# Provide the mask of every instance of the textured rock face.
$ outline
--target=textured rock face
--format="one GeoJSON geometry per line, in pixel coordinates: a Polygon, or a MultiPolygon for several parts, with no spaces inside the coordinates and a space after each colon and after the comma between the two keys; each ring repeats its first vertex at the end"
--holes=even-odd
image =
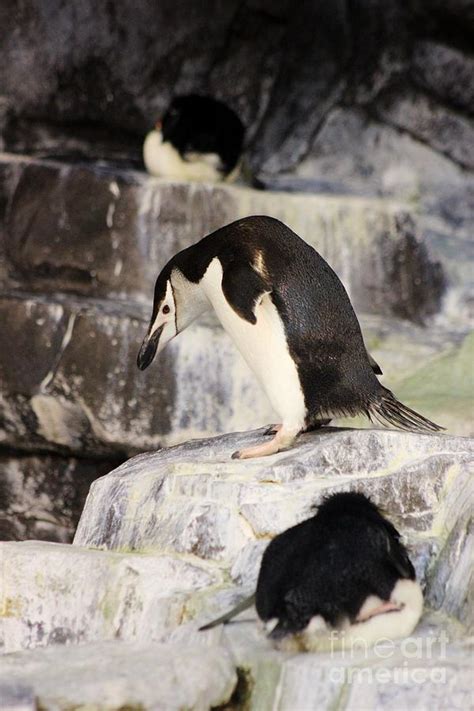
{"type": "Polygon", "coordinates": [[[230,460],[231,452],[262,437],[261,431],[192,442],[158,452],[139,455],[93,484],[73,546],[40,542],[0,543],[0,643],[5,651],[0,668],[0,691],[22,688],[23,699],[35,695],[45,709],[65,709],[81,704],[101,703],[112,710],[139,703],[144,708],[207,708],[233,700],[252,709],[332,709],[337,698],[343,709],[405,709],[415,698],[419,708],[444,704],[463,709],[471,691],[471,661],[464,633],[473,625],[470,592],[473,440],[439,435],[419,435],[385,431],[325,430],[302,437],[294,449],[261,460],[230,460]],[[380,504],[405,535],[429,608],[412,638],[388,645],[382,642],[373,649],[289,656],[273,650],[255,623],[255,611],[242,612],[239,624],[200,633],[198,626],[226,610],[254,589],[261,555],[271,537],[311,514],[311,506],[329,492],[349,489],[364,491],[380,504]]]}
{"type": "MultiPolygon", "coordinates": [[[[274,418],[264,395],[226,335],[208,317],[179,337],[146,374],[137,372],[134,360],[149,317],[149,300],[157,272],[172,254],[218,226],[248,213],[273,214],[288,223],[328,259],[345,283],[357,309],[380,316],[399,315],[419,322],[442,307],[439,319],[445,318],[446,304],[460,304],[445,287],[455,276],[458,289],[466,291],[468,279],[450,267],[445,255],[441,256],[447,272],[431,254],[430,242],[418,241],[412,220],[401,206],[383,201],[267,193],[238,188],[183,185],[142,179],[135,173],[112,174],[100,169],[62,167],[53,163],[6,160],[0,164],[5,212],[0,238],[2,296],[0,300],[5,348],[0,349],[0,369],[2,376],[0,437],[5,445],[21,449],[46,448],[66,455],[117,456],[213,433],[258,426],[274,418]],[[19,356],[12,362],[12,347],[19,356]]],[[[456,358],[466,324],[461,317],[457,329],[420,331],[400,322],[369,319],[366,335],[370,349],[379,357],[389,386],[415,375],[420,359],[435,359],[453,351],[456,358]],[[403,333],[407,358],[403,361],[398,340],[403,333]]],[[[452,386],[449,408],[434,408],[434,414],[456,432],[469,433],[462,392],[452,386]]],[[[431,409],[430,395],[420,409],[431,409]]],[[[430,364],[422,383],[430,381],[430,364]]],[[[412,384],[406,390],[409,404],[412,384]]]]}
{"type": "MultiPolygon", "coordinates": [[[[255,166],[273,173],[296,168],[304,155],[319,153],[316,143],[333,108],[341,105],[355,107],[379,126],[403,129],[390,158],[395,166],[406,135],[428,145],[432,154],[447,154],[454,164],[473,165],[469,150],[469,112],[472,105],[472,60],[467,50],[473,20],[469,4],[461,0],[430,4],[359,0],[351,4],[339,0],[328,7],[310,2],[301,3],[297,13],[287,0],[248,3],[237,0],[225,3],[212,2],[205,10],[186,0],[177,9],[171,2],[157,4],[144,0],[132,9],[121,1],[102,6],[84,2],[79,12],[59,4],[46,8],[34,0],[25,5],[13,0],[3,9],[0,90],[3,101],[3,140],[7,149],[138,159],[142,133],[158,118],[173,94],[192,91],[217,95],[238,110],[249,129],[249,152],[255,166]],[[412,85],[412,95],[407,96],[406,85],[412,85]],[[419,108],[427,106],[424,117],[419,108]]],[[[361,177],[378,170],[369,156],[356,170],[361,177]]]]}
{"type": "Polygon", "coordinates": [[[413,220],[401,205],[383,201],[301,195],[278,195],[236,187],[176,184],[141,178],[137,173],[107,173],[98,169],[64,166],[52,163],[7,160],[0,168],[4,173],[5,222],[3,251],[5,255],[7,276],[4,286],[44,292],[65,291],[96,298],[115,298],[150,302],[155,280],[160,270],[175,253],[199,240],[206,234],[240,217],[253,214],[267,214],[283,220],[326,258],[344,282],[357,310],[368,313],[391,314],[417,321],[439,311],[446,284],[446,277],[437,259],[431,257],[428,245],[418,240],[413,220]]]}
{"type": "Polygon", "coordinates": [[[67,543],[71,541],[91,483],[100,473],[105,474],[121,460],[100,461],[89,459],[77,459],[52,455],[29,455],[10,452],[0,454],[0,540],[44,539],[67,543]]]}
{"type": "MultiPolygon", "coordinates": [[[[0,696],[15,688],[16,680],[25,680],[25,668],[28,669],[28,685],[24,687],[23,700],[31,689],[43,709],[65,711],[70,708],[117,709],[142,709],[172,711],[187,709],[202,711],[222,705],[229,700],[236,683],[236,673],[228,650],[218,646],[206,649],[184,643],[163,645],[117,644],[102,643],[94,645],[36,651],[23,655],[12,655],[2,660],[0,696]]],[[[25,709],[35,711],[37,703],[25,709]]]]}
{"type": "Polygon", "coordinates": [[[320,432],[299,437],[296,448],[276,455],[243,463],[230,459],[233,452],[262,438],[264,432],[224,436],[210,440],[191,442],[152,454],[140,455],[93,483],[75,538],[76,545],[122,550],[156,549],[195,554],[206,559],[232,562],[245,545],[259,538],[272,536],[310,514],[311,508],[328,491],[362,489],[372,496],[376,504],[385,505],[389,500],[391,513],[407,526],[416,530],[429,530],[445,486],[459,467],[463,470],[472,459],[472,441],[468,439],[372,430],[338,430],[323,428],[320,432]]]}

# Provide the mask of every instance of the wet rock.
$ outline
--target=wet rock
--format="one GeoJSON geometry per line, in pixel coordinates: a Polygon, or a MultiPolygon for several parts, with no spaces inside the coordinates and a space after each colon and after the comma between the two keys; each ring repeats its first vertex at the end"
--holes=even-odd
{"type": "Polygon", "coordinates": [[[96,478],[113,469],[121,461],[113,460],[107,461],[69,458],[51,455],[36,455],[30,456],[17,451],[0,452],[0,540],[18,540],[31,539],[50,540],[67,543],[71,541],[91,483],[96,478]]]}
{"type": "Polygon", "coordinates": [[[206,559],[221,561],[231,566],[240,550],[257,538],[269,538],[310,515],[311,509],[325,493],[349,489],[362,490],[387,509],[405,528],[430,530],[433,516],[438,510],[454,468],[464,469],[472,458],[472,440],[441,435],[420,435],[384,430],[334,430],[330,428],[300,437],[294,449],[261,459],[238,461],[230,458],[233,452],[261,438],[263,431],[191,442],[148,455],[140,455],[93,483],[76,533],[75,544],[118,550],[162,549],[195,554],[206,559]]]}
{"type": "Polygon", "coordinates": [[[119,639],[149,641],[161,641],[186,618],[190,598],[202,589],[212,589],[223,582],[223,571],[192,556],[147,555],[119,554],[43,542],[29,541],[20,543],[3,543],[0,548],[0,555],[3,584],[0,584],[1,609],[5,611],[0,623],[0,637],[4,652],[55,644],[80,644],[90,641],[119,639]]]}
{"type": "Polygon", "coordinates": [[[94,483],[73,546],[32,542],[0,544],[2,575],[0,582],[1,638],[4,645],[0,681],[32,689],[44,708],[68,708],[72,705],[97,703],[97,678],[101,680],[100,699],[104,703],[104,679],[112,710],[134,703],[151,704],[159,693],[159,708],[168,708],[167,701],[200,709],[218,702],[224,705],[232,693],[258,708],[297,708],[307,701],[329,710],[344,692],[350,699],[344,708],[360,707],[376,710],[382,703],[395,710],[422,698],[438,706],[440,685],[449,685],[449,698],[462,709],[471,685],[471,661],[463,626],[469,624],[468,519],[473,505],[468,495],[473,457],[472,439],[380,431],[328,430],[303,436],[294,449],[265,459],[241,461],[229,459],[231,452],[262,437],[262,433],[234,434],[140,455],[94,483]],[[412,637],[392,643],[381,640],[373,649],[289,655],[274,650],[255,622],[254,609],[242,613],[237,624],[203,633],[197,628],[253,591],[260,558],[270,537],[311,514],[311,506],[329,492],[350,488],[366,492],[381,506],[403,531],[428,603],[438,612],[427,611],[412,637]],[[87,588],[77,584],[77,580],[88,580],[87,588]],[[151,659],[154,677],[148,676],[151,659]]]}
{"type": "Polygon", "coordinates": [[[254,377],[226,334],[213,323],[196,325],[178,338],[146,373],[139,372],[136,365],[136,356],[147,327],[148,318],[140,306],[71,299],[41,299],[16,293],[0,299],[5,348],[0,349],[0,369],[2,384],[0,396],[0,438],[4,445],[27,450],[47,448],[64,454],[103,456],[113,453],[118,457],[187,438],[234,428],[255,426],[273,419],[271,408],[255,382],[254,377]],[[12,347],[18,355],[12,360],[12,347]]]}
{"type": "Polygon", "coordinates": [[[417,43],[414,50],[412,62],[412,73],[418,85],[434,93],[441,99],[450,103],[456,107],[471,112],[474,105],[474,60],[455,47],[429,40],[417,43]]]}
{"type": "Polygon", "coordinates": [[[174,644],[104,643],[66,647],[53,646],[47,649],[3,656],[0,677],[0,683],[28,682],[41,708],[50,711],[67,711],[72,708],[105,708],[114,711],[121,709],[158,709],[165,711],[180,711],[184,708],[196,711],[202,711],[225,703],[229,700],[237,681],[234,665],[229,652],[223,647],[215,646],[205,649],[184,643],[174,644]]]}
{"type": "Polygon", "coordinates": [[[360,0],[351,5],[337,1],[330,8],[304,1],[295,13],[288,0],[246,3],[234,0],[223,5],[215,2],[205,11],[187,0],[177,13],[170,3],[157,8],[150,0],[145,0],[133,11],[119,3],[98,8],[87,1],[78,14],[65,5],[46,12],[41,3],[33,1],[26,7],[13,0],[1,25],[0,83],[5,104],[2,137],[7,150],[99,158],[115,158],[139,161],[139,142],[144,133],[163,112],[173,94],[191,91],[216,95],[238,110],[248,128],[248,151],[255,168],[265,167],[277,173],[299,165],[335,104],[353,106],[372,103],[387,86],[403,97],[405,87],[399,88],[396,81],[416,70],[431,91],[432,84],[443,102],[467,113],[466,104],[459,101],[458,79],[469,75],[470,3],[431,3],[428,10],[422,3],[405,4],[397,0],[371,2],[360,0]],[[446,80],[439,80],[439,65],[454,89],[445,90],[446,80]],[[432,47],[447,45],[444,54],[432,47]]]}
{"type": "Polygon", "coordinates": [[[430,255],[429,245],[420,240],[410,210],[394,203],[352,198],[285,194],[278,195],[236,187],[176,184],[141,178],[136,174],[37,162],[17,161],[13,166],[7,161],[3,171],[8,170],[4,243],[7,276],[5,285],[37,292],[72,292],[85,296],[150,302],[157,273],[171,256],[222,225],[249,214],[269,214],[284,221],[322,254],[343,280],[357,309],[370,313],[392,314],[418,321],[439,310],[446,285],[443,269],[430,255]]]}

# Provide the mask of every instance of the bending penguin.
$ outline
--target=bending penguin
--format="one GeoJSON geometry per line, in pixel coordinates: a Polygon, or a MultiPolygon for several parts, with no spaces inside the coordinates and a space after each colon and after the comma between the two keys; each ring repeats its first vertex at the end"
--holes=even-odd
{"type": "Polygon", "coordinates": [[[234,457],[247,458],[272,454],[290,446],[300,432],[324,424],[334,416],[364,413],[372,420],[404,429],[436,432],[442,428],[399,402],[390,390],[381,385],[376,376],[380,369],[367,353],[358,321],[345,289],[335,273],[318,253],[280,221],[266,216],[252,216],[236,221],[205,237],[196,244],[176,254],[161,271],[155,284],[154,303],[149,329],[138,354],[138,367],[143,370],[149,366],[157,352],[204,311],[213,308],[218,318],[257,377],[282,422],[273,429],[275,435],[271,440],[235,453],[234,457]]]}
{"type": "Polygon", "coordinates": [[[224,181],[231,182],[237,178],[245,131],[244,126],[235,112],[223,103],[212,98],[193,94],[174,98],[164,116],[147,135],[144,142],[143,151],[144,162],[148,172],[155,176],[180,180],[215,182],[224,181]]]}
{"type": "Polygon", "coordinates": [[[255,596],[249,598],[225,615],[201,628],[205,630],[228,621],[255,601],[257,613],[273,643],[280,648],[289,651],[313,651],[326,648],[329,642],[336,647],[359,643],[370,644],[384,638],[394,639],[410,635],[419,620],[423,609],[423,595],[415,577],[415,571],[397,530],[365,495],[355,492],[333,494],[325,499],[313,517],[285,531],[272,540],[263,555],[255,596]]]}

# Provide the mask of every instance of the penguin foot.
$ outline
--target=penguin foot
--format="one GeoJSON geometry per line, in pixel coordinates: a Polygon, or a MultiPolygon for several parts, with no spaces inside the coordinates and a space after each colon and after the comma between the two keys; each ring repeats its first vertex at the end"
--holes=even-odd
{"type": "Polygon", "coordinates": [[[244,449],[233,453],[232,458],[235,459],[244,459],[267,456],[278,452],[290,446],[295,440],[299,430],[285,430],[282,424],[277,433],[273,439],[262,444],[244,449]]]}
{"type": "Polygon", "coordinates": [[[278,433],[282,426],[282,424],[273,424],[275,425],[270,425],[267,430],[262,434],[265,436],[275,435],[278,433]]]}
{"type": "Polygon", "coordinates": [[[403,608],[403,604],[401,606],[391,602],[385,602],[380,605],[365,612],[359,613],[358,617],[356,618],[356,622],[364,622],[373,617],[390,612],[399,611],[403,608]]]}

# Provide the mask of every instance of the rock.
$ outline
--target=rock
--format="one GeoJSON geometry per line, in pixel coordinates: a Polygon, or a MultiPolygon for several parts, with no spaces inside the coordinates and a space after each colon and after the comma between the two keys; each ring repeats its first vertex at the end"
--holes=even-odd
{"type": "Polygon", "coordinates": [[[470,3],[412,4],[408,8],[399,0],[358,0],[352,7],[338,1],[329,8],[304,1],[295,13],[288,0],[245,3],[233,0],[224,6],[214,2],[205,11],[186,0],[178,13],[166,4],[157,9],[150,0],[144,0],[134,12],[119,3],[99,8],[86,1],[77,15],[66,5],[48,13],[39,1],[32,0],[27,8],[12,0],[1,25],[0,82],[4,106],[1,137],[7,150],[50,155],[129,160],[139,163],[140,138],[163,112],[173,94],[191,91],[216,95],[238,110],[248,128],[248,152],[256,170],[264,166],[275,173],[297,168],[335,105],[372,105],[379,93],[389,87],[402,99],[406,85],[398,86],[399,76],[406,77],[423,62],[416,53],[427,44],[445,45],[450,57],[424,49],[429,83],[447,105],[467,114],[470,106],[459,102],[459,90],[445,91],[446,81],[437,79],[435,58],[455,88],[459,77],[469,76],[470,3]],[[206,42],[199,41],[205,32],[206,42]]]}
{"type": "Polygon", "coordinates": [[[21,452],[0,453],[0,540],[17,540],[32,539],[53,540],[66,543],[72,540],[91,482],[100,475],[106,473],[119,464],[120,460],[105,461],[88,459],[78,459],[49,455],[27,455],[21,452]]]}
{"type": "Polygon", "coordinates": [[[328,711],[344,694],[349,696],[344,708],[378,709],[382,702],[392,709],[407,707],[417,689],[417,703],[439,704],[439,688],[449,686],[449,706],[462,708],[470,689],[470,655],[465,640],[465,625],[469,624],[469,518],[472,508],[470,481],[474,442],[466,438],[369,430],[327,430],[303,436],[292,450],[259,460],[231,460],[230,453],[262,436],[262,432],[228,435],[140,455],[93,483],[73,546],[33,542],[0,544],[2,578],[0,582],[1,638],[4,646],[0,682],[31,689],[44,709],[98,703],[98,678],[110,710],[140,703],[145,707],[169,708],[201,708],[228,703],[248,704],[250,708],[298,708],[304,703],[328,711]],[[198,626],[231,607],[254,589],[261,556],[269,538],[311,514],[311,507],[329,492],[348,489],[362,490],[379,503],[404,534],[427,599],[437,612],[426,612],[414,635],[402,641],[379,643],[370,650],[289,655],[274,650],[257,625],[253,608],[241,614],[238,623],[201,633],[198,626]],[[87,579],[87,587],[76,583],[87,579]]]}
{"type": "Polygon", "coordinates": [[[0,549],[0,556],[3,582],[0,586],[2,617],[0,625],[2,645],[5,652],[55,644],[82,644],[90,641],[119,639],[145,641],[161,641],[186,618],[190,598],[204,588],[211,590],[223,583],[223,572],[216,567],[192,556],[118,554],[51,543],[29,541],[20,543],[2,543],[0,549]],[[78,581],[88,581],[85,586],[78,581]]]}
{"type": "Polygon", "coordinates": [[[466,169],[474,169],[474,128],[471,121],[444,107],[422,94],[411,94],[405,90],[403,94],[399,92],[394,95],[391,91],[379,98],[376,109],[378,115],[388,124],[404,130],[409,134],[432,147],[441,154],[447,155],[456,163],[466,169]]]}
{"type": "MultiPolygon", "coordinates": [[[[231,561],[213,562],[191,554],[146,553],[142,554],[101,551],[42,542],[3,543],[0,547],[0,559],[4,584],[0,588],[0,608],[3,612],[0,622],[0,648],[6,653],[58,644],[79,644],[116,639],[125,641],[162,642],[172,639],[185,639],[185,634],[196,634],[198,625],[217,616],[254,592],[262,555],[268,543],[268,537],[248,543],[231,561]],[[87,587],[78,584],[78,580],[87,580],[87,587]]],[[[438,540],[421,538],[410,533],[408,539],[409,550],[421,584],[425,585],[427,576],[439,552],[438,540]]],[[[255,613],[244,612],[243,619],[255,618],[255,613]]],[[[454,592],[445,599],[457,600],[454,592]]],[[[436,607],[445,608],[442,600],[436,607]]]]}
{"type": "Polygon", "coordinates": [[[33,688],[22,684],[5,682],[0,682],[0,699],[3,711],[36,711],[36,702],[34,696],[34,692],[33,688]]]}
{"type": "Polygon", "coordinates": [[[90,297],[140,301],[149,304],[158,272],[174,254],[222,225],[249,214],[268,214],[280,219],[321,252],[345,283],[356,308],[363,312],[399,315],[417,321],[439,310],[446,282],[441,266],[430,258],[429,246],[420,242],[408,208],[395,203],[351,198],[269,193],[237,187],[169,183],[123,171],[113,173],[82,167],[61,166],[53,163],[20,161],[12,164],[7,160],[0,168],[7,172],[5,192],[7,202],[3,249],[6,261],[5,288],[18,287],[27,292],[71,292],[90,297]]]}
{"type": "Polygon", "coordinates": [[[421,435],[385,430],[336,430],[325,428],[319,432],[301,436],[293,449],[265,458],[245,461],[231,460],[231,453],[263,437],[263,431],[191,442],[152,454],[140,455],[93,483],[76,533],[75,544],[117,550],[153,549],[195,554],[206,559],[225,562],[230,567],[239,551],[256,538],[269,538],[310,515],[311,508],[327,492],[351,489],[363,490],[408,528],[428,530],[456,470],[464,471],[472,457],[472,440],[441,435],[421,435]]]}
{"type": "Polygon", "coordinates": [[[33,689],[39,706],[46,711],[67,711],[72,708],[97,708],[115,711],[122,709],[159,709],[163,711],[180,711],[184,708],[196,711],[203,711],[227,702],[231,696],[237,680],[232,658],[226,649],[218,646],[203,648],[185,644],[170,644],[108,643],[104,642],[92,645],[66,646],[53,646],[47,649],[3,656],[0,674],[0,690],[2,683],[28,679],[28,685],[33,689]]]}
{"type": "Polygon", "coordinates": [[[0,439],[4,445],[27,450],[48,448],[66,455],[124,457],[125,452],[131,453],[196,436],[207,435],[230,428],[256,426],[274,419],[271,408],[245,363],[226,334],[213,323],[201,322],[175,340],[146,374],[141,373],[136,367],[136,356],[147,327],[148,317],[139,305],[125,305],[71,298],[40,299],[16,293],[0,300],[5,343],[15,343],[19,353],[26,355],[12,362],[10,346],[0,350],[0,370],[2,385],[0,396],[0,439]]]}
{"type": "Polygon", "coordinates": [[[415,45],[412,62],[412,73],[418,85],[431,92],[435,93],[441,100],[445,101],[462,110],[471,111],[474,104],[474,60],[465,55],[458,49],[449,45],[428,40],[419,42],[415,45]]]}

